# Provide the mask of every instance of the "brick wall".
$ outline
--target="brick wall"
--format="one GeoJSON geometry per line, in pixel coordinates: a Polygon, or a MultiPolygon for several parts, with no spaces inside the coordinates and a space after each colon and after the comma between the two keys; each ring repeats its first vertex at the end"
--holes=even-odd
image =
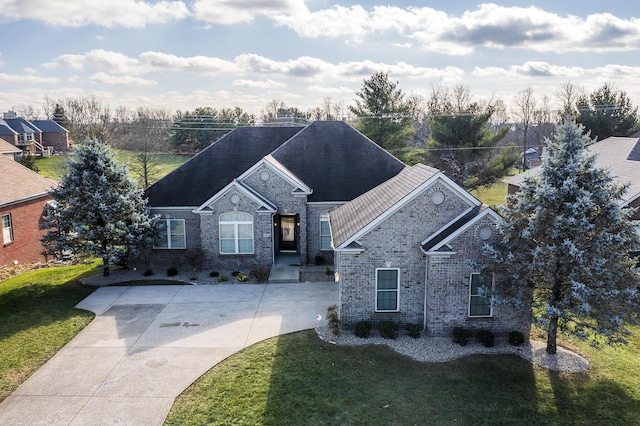
{"type": "Polygon", "coordinates": [[[315,264],[315,256],[322,256],[323,263],[327,265],[332,265],[334,262],[334,255],[333,250],[320,250],[320,214],[325,211],[329,211],[338,207],[343,204],[311,204],[307,206],[307,247],[308,259],[307,263],[311,264],[315,264]]]}
{"type": "Polygon", "coordinates": [[[41,143],[45,146],[53,146],[55,151],[68,151],[69,147],[68,134],[65,132],[43,132],[42,135],[42,139],[41,143]]]}
{"type": "MultiPolygon", "coordinates": [[[[42,216],[45,204],[51,199],[48,195],[34,200],[20,203],[0,208],[0,216],[11,213],[14,242],[7,244],[3,241],[0,247],[0,266],[11,265],[16,260],[20,263],[44,262],[45,258],[41,254],[43,249],[40,242],[40,238],[46,232],[38,227],[42,222],[42,216]]],[[[0,241],[2,237],[0,233],[0,241]]]]}

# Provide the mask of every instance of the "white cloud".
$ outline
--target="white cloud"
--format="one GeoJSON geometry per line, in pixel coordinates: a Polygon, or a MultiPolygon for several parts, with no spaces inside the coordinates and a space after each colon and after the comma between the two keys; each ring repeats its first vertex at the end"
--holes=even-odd
{"type": "Polygon", "coordinates": [[[99,72],[90,76],[89,80],[95,83],[101,84],[116,85],[155,85],[158,83],[156,81],[145,79],[140,77],[132,76],[116,76],[107,74],[103,72],[99,72]]]}
{"type": "Polygon", "coordinates": [[[228,61],[213,57],[202,56],[186,57],[180,57],[175,55],[158,52],[149,51],[141,54],[139,58],[144,62],[148,69],[162,69],[178,71],[187,71],[191,72],[212,74],[227,73],[233,73],[237,71],[236,65],[228,61]]]}
{"type": "Polygon", "coordinates": [[[37,84],[42,83],[58,83],[59,79],[55,77],[43,77],[32,75],[18,75],[14,74],[0,73],[0,82],[17,83],[37,84]]]}
{"type": "Polygon", "coordinates": [[[42,21],[50,25],[66,27],[77,27],[91,24],[106,27],[118,27],[141,28],[149,24],[157,24],[188,17],[190,13],[184,1],[97,0],[70,1],[66,0],[0,0],[0,16],[14,20],[27,19],[42,21]]]}
{"type": "Polygon", "coordinates": [[[193,3],[194,14],[196,18],[205,22],[211,23],[228,25],[249,22],[253,20],[257,15],[272,16],[284,14],[287,15],[296,15],[303,13],[307,10],[303,0],[255,0],[249,1],[227,0],[198,0],[193,3]]]}
{"type": "Polygon", "coordinates": [[[237,79],[232,82],[232,86],[236,87],[255,88],[264,89],[283,88],[287,86],[286,84],[281,82],[277,82],[272,80],[261,81],[257,80],[237,79]]]}

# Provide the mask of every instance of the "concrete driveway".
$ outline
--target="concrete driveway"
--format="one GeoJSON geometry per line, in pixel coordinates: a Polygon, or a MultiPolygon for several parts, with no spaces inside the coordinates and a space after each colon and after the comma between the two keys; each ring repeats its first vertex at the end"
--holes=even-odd
{"type": "Polygon", "coordinates": [[[318,326],[317,313],[322,315],[321,325],[325,325],[324,314],[328,306],[338,302],[337,283],[302,283],[297,284],[257,284],[239,285],[104,287],[99,289],[76,306],[97,313],[93,322],[0,404],[0,424],[5,425],[126,425],[161,425],[178,395],[202,374],[232,354],[247,346],[270,337],[318,326]]]}

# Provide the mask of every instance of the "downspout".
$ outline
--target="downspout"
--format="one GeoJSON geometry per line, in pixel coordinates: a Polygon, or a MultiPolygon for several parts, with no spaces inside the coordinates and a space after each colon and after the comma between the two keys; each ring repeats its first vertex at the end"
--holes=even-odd
{"type": "Polygon", "coordinates": [[[424,300],[423,325],[423,331],[425,331],[426,333],[427,327],[427,300],[428,278],[428,267],[429,259],[430,259],[428,255],[426,255],[425,258],[425,279],[424,300]]]}

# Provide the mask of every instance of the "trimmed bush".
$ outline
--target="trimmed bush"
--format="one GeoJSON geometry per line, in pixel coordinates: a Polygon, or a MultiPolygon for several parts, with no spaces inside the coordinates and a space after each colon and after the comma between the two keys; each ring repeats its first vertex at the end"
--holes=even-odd
{"type": "Polygon", "coordinates": [[[340,323],[338,311],[338,305],[332,305],[327,308],[327,312],[326,317],[328,326],[334,335],[336,336],[340,334],[340,323]]]}
{"type": "Polygon", "coordinates": [[[232,273],[231,271],[231,275],[234,277],[236,277],[242,272],[238,271],[234,271],[232,273]]]}
{"type": "Polygon", "coordinates": [[[371,322],[367,321],[362,320],[364,321],[359,321],[355,324],[355,328],[354,333],[357,337],[362,338],[368,338],[370,334],[372,327],[371,322]]]}
{"type": "Polygon", "coordinates": [[[471,337],[471,332],[468,330],[461,327],[454,327],[452,332],[453,338],[453,342],[457,343],[462,346],[466,346],[470,337],[471,337]]]}
{"type": "Polygon", "coordinates": [[[220,274],[218,277],[218,282],[226,282],[230,279],[224,274],[220,274]]]}
{"type": "Polygon", "coordinates": [[[248,278],[246,274],[242,272],[241,272],[237,275],[236,279],[237,277],[238,282],[246,282],[248,278]]]}
{"type": "Polygon", "coordinates": [[[176,267],[174,266],[172,266],[167,269],[167,275],[168,277],[172,277],[178,275],[178,271],[176,267]]]}
{"type": "Polygon", "coordinates": [[[509,344],[513,346],[520,346],[525,343],[525,338],[523,333],[519,331],[512,331],[509,335],[509,344]]]}
{"type": "Polygon", "coordinates": [[[421,333],[421,327],[419,324],[413,323],[407,323],[406,326],[407,335],[408,335],[413,338],[419,338],[421,333]]]}
{"type": "Polygon", "coordinates": [[[386,339],[396,339],[398,335],[399,325],[398,323],[391,321],[383,321],[378,324],[378,329],[380,336],[386,339]]]}
{"type": "Polygon", "coordinates": [[[270,268],[265,266],[258,266],[250,271],[250,275],[256,278],[256,280],[260,283],[267,281],[270,273],[270,268]]]}
{"type": "Polygon", "coordinates": [[[491,347],[495,346],[495,338],[494,333],[488,330],[481,330],[477,332],[476,337],[481,344],[485,347],[491,347]]]}
{"type": "Polygon", "coordinates": [[[218,277],[220,275],[218,271],[211,271],[209,274],[210,277],[215,278],[213,277],[218,277]]]}
{"type": "Polygon", "coordinates": [[[152,276],[153,274],[153,270],[149,269],[147,269],[143,274],[143,276],[152,276]]]}

